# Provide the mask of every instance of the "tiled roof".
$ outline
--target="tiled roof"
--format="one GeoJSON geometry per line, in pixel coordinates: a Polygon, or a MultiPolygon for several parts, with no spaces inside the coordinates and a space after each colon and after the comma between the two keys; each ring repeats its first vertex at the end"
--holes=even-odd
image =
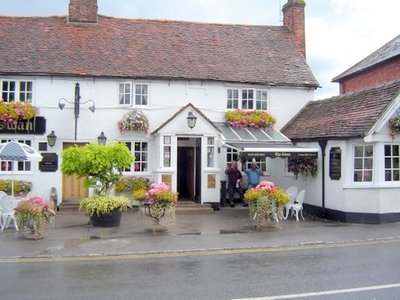
{"type": "Polygon", "coordinates": [[[356,92],[342,95],[323,100],[310,102],[280,131],[293,141],[310,140],[315,140],[320,138],[343,139],[355,137],[362,137],[375,123],[388,106],[400,92],[400,80],[373,87],[356,92]]]}
{"type": "Polygon", "coordinates": [[[209,80],[273,85],[318,87],[318,84],[304,58],[294,45],[292,34],[282,26],[257,26],[214,24],[188,22],[130,19],[123,19],[99,16],[99,26],[80,26],[66,25],[66,17],[14,17],[0,16],[0,74],[41,74],[113,77],[209,80]]]}
{"type": "Polygon", "coordinates": [[[344,72],[332,79],[333,82],[337,82],[346,77],[362,71],[366,69],[374,66],[381,63],[394,58],[400,56],[400,34],[398,36],[362,60],[344,72]]]}

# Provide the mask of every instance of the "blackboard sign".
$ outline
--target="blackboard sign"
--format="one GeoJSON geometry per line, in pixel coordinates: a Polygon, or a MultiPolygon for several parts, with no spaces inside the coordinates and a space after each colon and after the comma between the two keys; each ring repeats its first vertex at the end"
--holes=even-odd
{"type": "Polygon", "coordinates": [[[42,172],[56,172],[58,169],[58,157],[56,153],[41,153],[41,154],[43,158],[41,162],[39,162],[39,170],[42,172]]]}
{"type": "Polygon", "coordinates": [[[330,156],[329,154],[330,159],[329,164],[329,175],[332,180],[339,180],[341,177],[341,151],[340,147],[334,147],[330,149],[330,156]]]}

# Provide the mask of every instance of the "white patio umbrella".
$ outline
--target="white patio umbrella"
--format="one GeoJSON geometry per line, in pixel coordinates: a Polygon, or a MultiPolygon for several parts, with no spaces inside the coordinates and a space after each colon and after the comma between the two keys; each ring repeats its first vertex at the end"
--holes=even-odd
{"type": "MultiPolygon", "coordinates": [[[[11,141],[12,142],[0,143],[0,160],[17,161],[42,161],[42,156],[38,152],[28,145],[11,141]]],[[[15,164],[12,169],[12,196],[14,196],[14,180],[13,175],[15,164]]]]}

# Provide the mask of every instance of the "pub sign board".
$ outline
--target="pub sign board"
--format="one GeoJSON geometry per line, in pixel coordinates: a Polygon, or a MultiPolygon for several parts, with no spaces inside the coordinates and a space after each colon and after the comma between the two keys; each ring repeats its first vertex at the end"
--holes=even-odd
{"type": "Polygon", "coordinates": [[[55,153],[41,153],[42,157],[43,157],[42,161],[39,162],[39,170],[42,172],[56,172],[58,169],[58,155],[55,153]]]}
{"type": "Polygon", "coordinates": [[[315,152],[284,152],[280,151],[278,152],[245,152],[246,156],[250,159],[255,158],[267,157],[276,158],[287,158],[285,157],[292,158],[303,157],[314,158],[312,157],[317,158],[319,153],[315,152]]]}
{"type": "Polygon", "coordinates": [[[333,180],[340,180],[341,176],[341,151],[340,147],[333,147],[330,149],[329,158],[329,175],[332,181],[333,180]]]}
{"type": "Polygon", "coordinates": [[[44,134],[46,131],[46,119],[43,117],[38,116],[27,120],[25,119],[21,119],[16,122],[18,123],[12,124],[8,124],[4,122],[0,121],[0,134],[5,134],[9,133],[16,134],[44,134]]]}

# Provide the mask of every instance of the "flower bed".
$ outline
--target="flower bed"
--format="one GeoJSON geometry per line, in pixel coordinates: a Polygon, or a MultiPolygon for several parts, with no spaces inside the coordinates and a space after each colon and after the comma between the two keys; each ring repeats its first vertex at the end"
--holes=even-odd
{"type": "Polygon", "coordinates": [[[1,121],[7,124],[16,124],[19,119],[29,119],[34,117],[37,109],[29,102],[20,102],[18,101],[4,102],[3,99],[0,99],[0,121],[1,121]]]}
{"type": "Polygon", "coordinates": [[[400,116],[397,116],[392,118],[389,120],[389,124],[391,131],[391,135],[393,139],[396,133],[397,135],[400,131],[400,116]]]}
{"type": "Polygon", "coordinates": [[[267,112],[260,110],[248,111],[242,110],[236,109],[238,110],[233,110],[225,112],[225,118],[228,124],[233,127],[237,128],[254,127],[252,128],[269,127],[276,123],[276,119],[271,115],[267,112]]]}

